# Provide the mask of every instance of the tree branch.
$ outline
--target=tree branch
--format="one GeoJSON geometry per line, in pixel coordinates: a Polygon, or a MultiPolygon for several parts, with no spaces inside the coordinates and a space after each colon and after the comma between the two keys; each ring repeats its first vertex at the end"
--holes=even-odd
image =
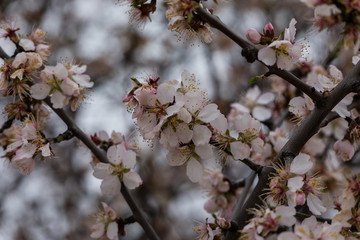
{"type": "Polygon", "coordinates": [[[248,159],[242,159],[244,160],[239,160],[245,164],[257,174],[261,172],[261,169],[264,167],[260,165],[255,163],[252,161],[248,159]]]}
{"type": "MultiPolygon", "coordinates": [[[[67,115],[62,109],[57,109],[53,107],[48,97],[44,101],[64,122],[67,126],[70,131],[89,148],[92,153],[102,162],[108,163],[109,162],[106,155],[104,151],[97,147],[93,142],[67,115]]],[[[152,240],[160,240],[156,233],[146,218],[145,215],[140,208],[139,208],[134,200],[123,183],[121,181],[121,192],[130,208],[131,209],[136,220],[141,225],[145,232],[148,237],[152,240]]]]}
{"type": "Polygon", "coordinates": [[[321,103],[325,100],[322,95],[312,87],[303,82],[293,74],[285,70],[279,69],[276,65],[270,66],[266,65],[257,58],[258,50],[255,46],[239,36],[231,30],[217,17],[211,14],[201,7],[196,9],[196,13],[200,16],[203,21],[208,23],[212,27],[217,29],[223,33],[231,39],[236,43],[242,48],[242,56],[244,56],[248,62],[253,63],[256,59],[263,64],[268,68],[270,72],[277,75],[296,87],[307,95],[317,104],[321,103]]]}
{"type": "MultiPolygon", "coordinates": [[[[283,158],[283,156],[290,155],[297,156],[305,144],[312,136],[318,132],[321,123],[336,105],[348,94],[352,92],[358,92],[360,89],[360,61],[352,70],[330,93],[327,99],[326,104],[323,108],[316,107],[311,113],[294,132],[288,141],[279,153],[274,160],[274,164],[279,163],[283,158]]],[[[241,209],[236,208],[231,219],[237,223],[240,229],[241,229],[245,226],[246,222],[251,216],[248,214],[247,209],[250,209],[261,203],[259,196],[265,193],[267,188],[270,174],[275,172],[274,168],[268,167],[264,167],[259,175],[259,181],[255,188],[241,209]]],[[[227,234],[230,236],[226,236],[225,240],[235,239],[236,235],[232,234],[227,234]]]]}
{"type": "Polygon", "coordinates": [[[9,59],[10,57],[0,46],[0,58],[5,59],[9,59]]]}

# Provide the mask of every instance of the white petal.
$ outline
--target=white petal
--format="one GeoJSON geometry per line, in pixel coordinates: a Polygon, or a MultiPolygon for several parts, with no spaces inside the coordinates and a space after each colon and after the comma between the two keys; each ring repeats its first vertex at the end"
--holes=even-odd
{"type": "Polygon", "coordinates": [[[188,124],[184,123],[180,123],[176,128],[176,133],[177,137],[181,143],[189,143],[191,140],[193,136],[193,131],[189,129],[189,128],[188,124]]]}
{"type": "Polygon", "coordinates": [[[267,47],[260,49],[258,53],[258,59],[264,63],[265,64],[269,66],[270,66],[274,65],[276,61],[276,57],[275,52],[272,48],[268,47],[267,47]]]}
{"type": "Polygon", "coordinates": [[[193,129],[193,135],[192,139],[195,145],[203,145],[209,143],[212,134],[211,133],[211,132],[208,127],[207,127],[203,125],[195,125],[193,129]]]}
{"type": "Polygon", "coordinates": [[[195,151],[200,157],[202,159],[206,160],[211,158],[212,156],[213,158],[213,150],[211,145],[209,144],[205,144],[203,145],[195,146],[195,151]]]}
{"type": "Polygon", "coordinates": [[[209,104],[203,108],[200,112],[198,116],[198,119],[206,123],[208,123],[214,120],[219,116],[220,112],[218,109],[218,107],[216,104],[212,103],[213,104],[209,104]]]}
{"type": "Polygon", "coordinates": [[[121,159],[121,153],[123,153],[117,145],[114,145],[110,147],[109,148],[107,151],[107,157],[111,163],[116,164],[114,165],[119,165],[121,162],[120,157],[121,159]]]}
{"type": "Polygon", "coordinates": [[[32,86],[30,91],[31,95],[34,99],[41,100],[46,98],[49,94],[51,89],[49,85],[45,84],[36,84],[32,86]]]}
{"type": "Polygon", "coordinates": [[[25,51],[33,51],[35,50],[35,46],[34,42],[28,39],[20,39],[19,44],[25,51]]]}
{"type": "Polygon", "coordinates": [[[118,224],[116,222],[112,222],[108,225],[106,235],[110,240],[114,240],[118,239],[118,224]]]}
{"type": "Polygon", "coordinates": [[[103,180],[100,187],[103,194],[106,194],[115,195],[120,193],[121,185],[118,176],[109,176],[103,180]]]}
{"type": "Polygon", "coordinates": [[[249,157],[250,155],[250,150],[249,146],[245,143],[243,143],[239,141],[235,141],[230,143],[231,152],[234,158],[237,159],[244,159],[249,157]]]}
{"type": "Polygon", "coordinates": [[[186,169],[187,175],[192,182],[198,182],[202,179],[203,169],[202,165],[196,160],[193,157],[188,163],[186,169]]]}
{"type": "Polygon", "coordinates": [[[127,172],[129,173],[125,173],[124,176],[123,181],[126,187],[130,189],[134,189],[141,185],[142,184],[142,180],[140,176],[135,172],[127,172]]]}
{"type": "Polygon", "coordinates": [[[300,190],[304,184],[303,177],[301,176],[298,176],[290,178],[288,180],[287,186],[289,187],[290,191],[295,192],[298,190],[300,190]]]}
{"type": "Polygon", "coordinates": [[[271,118],[272,113],[270,109],[265,107],[259,106],[258,106],[254,108],[252,114],[253,112],[253,115],[256,119],[260,121],[264,121],[270,118],[271,118]]]}
{"type": "Polygon", "coordinates": [[[125,168],[132,169],[135,167],[136,163],[136,153],[134,151],[130,150],[126,150],[122,157],[121,156],[122,164],[123,162],[125,168]]]}
{"type": "Polygon", "coordinates": [[[306,154],[302,153],[299,154],[299,155],[294,158],[291,164],[290,168],[290,172],[295,173],[300,175],[304,174],[310,170],[313,166],[313,162],[310,160],[310,156],[306,154]]]}
{"type": "Polygon", "coordinates": [[[91,227],[92,231],[91,235],[90,236],[91,238],[95,238],[97,239],[103,236],[105,232],[105,224],[101,222],[98,222],[91,227]]]}
{"type": "Polygon", "coordinates": [[[323,205],[321,200],[318,197],[311,193],[309,193],[307,199],[307,204],[309,208],[310,211],[315,215],[321,215],[324,211],[325,213],[326,209],[323,205]]]}
{"type": "Polygon", "coordinates": [[[65,96],[61,93],[59,91],[55,91],[51,97],[51,103],[52,103],[54,108],[63,108],[66,104],[67,100],[66,102],[66,96],[65,96]]]}
{"type": "Polygon", "coordinates": [[[184,164],[187,160],[188,156],[177,149],[172,149],[168,152],[167,156],[168,162],[170,166],[180,166],[184,164]]]}
{"type": "Polygon", "coordinates": [[[42,155],[43,157],[47,157],[51,155],[50,146],[50,145],[48,142],[47,144],[39,148],[40,151],[41,149],[42,155]]]}
{"type": "Polygon", "coordinates": [[[185,122],[186,123],[190,123],[192,119],[192,117],[190,113],[184,108],[182,108],[178,111],[177,116],[177,118],[185,122]]]}
{"type": "Polygon", "coordinates": [[[275,95],[272,93],[268,92],[263,94],[257,99],[257,103],[260,104],[267,104],[271,102],[275,99],[275,95]]]}
{"type": "Polygon", "coordinates": [[[169,103],[174,101],[175,94],[176,90],[174,86],[166,83],[163,83],[159,85],[157,89],[157,94],[156,94],[160,103],[163,104],[169,103]]]}
{"type": "Polygon", "coordinates": [[[112,171],[111,169],[110,171],[110,164],[106,163],[99,162],[101,163],[97,163],[94,167],[94,171],[93,176],[99,179],[104,179],[108,176],[111,175],[112,171]]]}
{"type": "Polygon", "coordinates": [[[228,128],[228,122],[226,117],[222,114],[220,114],[216,119],[210,122],[211,126],[216,129],[219,133],[225,134],[225,133],[228,128]]]}

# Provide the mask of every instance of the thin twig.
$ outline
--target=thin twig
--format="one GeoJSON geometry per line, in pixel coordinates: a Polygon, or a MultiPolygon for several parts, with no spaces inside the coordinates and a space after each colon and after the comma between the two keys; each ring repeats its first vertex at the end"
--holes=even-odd
{"type": "MultiPolygon", "coordinates": [[[[70,131],[89,148],[92,153],[102,162],[108,163],[109,162],[106,155],[104,151],[97,147],[89,137],[78,127],[62,109],[57,109],[53,107],[48,97],[44,101],[64,122],[67,126],[70,131]]],[[[140,208],[139,208],[134,200],[123,183],[121,183],[121,192],[130,208],[132,210],[133,214],[137,221],[142,227],[147,236],[152,240],[160,240],[160,239],[150,224],[147,220],[144,214],[140,208]]]]}
{"type": "Polygon", "coordinates": [[[260,165],[255,163],[249,159],[245,158],[247,159],[239,160],[245,164],[256,173],[260,173],[262,168],[264,167],[260,165]]]}
{"type": "Polygon", "coordinates": [[[196,13],[200,16],[203,21],[208,23],[212,27],[217,29],[223,33],[231,39],[236,43],[243,49],[242,54],[247,60],[247,61],[251,63],[257,60],[263,64],[269,69],[270,73],[275,74],[284,79],[296,87],[307,95],[318,105],[324,101],[324,99],[322,95],[312,87],[303,82],[293,74],[285,70],[279,69],[276,65],[270,66],[266,65],[257,58],[258,49],[255,46],[239,36],[231,30],[217,17],[211,14],[207,11],[201,7],[196,9],[196,13]]]}

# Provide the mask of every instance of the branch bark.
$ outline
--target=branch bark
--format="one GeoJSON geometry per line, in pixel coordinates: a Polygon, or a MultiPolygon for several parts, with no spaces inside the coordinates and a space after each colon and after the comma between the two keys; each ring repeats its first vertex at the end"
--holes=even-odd
{"type": "Polygon", "coordinates": [[[231,39],[236,43],[242,48],[242,55],[246,58],[248,62],[252,63],[256,60],[268,67],[270,73],[275,74],[284,79],[296,87],[307,95],[318,105],[324,102],[324,97],[317,91],[312,87],[303,82],[293,74],[285,70],[279,69],[276,65],[270,66],[266,65],[257,58],[258,50],[255,46],[239,36],[231,30],[217,17],[211,14],[201,7],[196,9],[196,13],[200,16],[203,21],[208,23],[212,27],[217,29],[223,33],[231,39]]]}
{"type": "MultiPolygon", "coordinates": [[[[76,137],[85,144],[96,157],[102,162],[108,163],[109,162],[106,155],[104,151],[97,147],[89,137],[78,127],[62,109],[57,109],[53,107],[48,97],[44,101],[63,121],[67,126],[69,131],[71,131],[75,137],[76,137]]],[[[121,183],[121,192],[123,196],[133,213],[133,215],[137,221],[141,226],[148,237],[152,240],[160,240],[157,234],[150,224],[146,218],[145,214],[143,212],[138,206],[123,183],[121,183]]]]}

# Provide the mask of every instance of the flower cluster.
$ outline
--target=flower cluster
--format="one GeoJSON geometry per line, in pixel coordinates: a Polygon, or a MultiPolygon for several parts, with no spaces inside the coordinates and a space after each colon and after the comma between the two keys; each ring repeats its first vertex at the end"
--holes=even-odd
{"type": "Polygon", "coordinates": [[[271,177],[270,184],[270,194],[269,196],[271,200],[278,204],[282,204],[286,203],[290,206],[304,205],[306,203],[312,213],[318,215],[326,211],[326,210],[318,196],[323,189],[321,179],[318,177],[310,176],[306,173],[313,167],[313,163],[310,159],[310,156],[306,154],[301,153],[295,157],[290,165],[285,162],[285,166],[276,167],[276,173],[271,177]]]}
{"type": "Polygon", "coordinates": [[[200,235],[197,239],[200,240],[220,240],[224,234],[224,231],[228,230],[231,226],[230,222],[227,221],[223,218],[216,218],[215,216],[215,220],[214,223],[208,223],[208,219],[207,218],[205,223],[200,223],[194,230],[196,233],[200,235]]]}
{"type": "Polygon", "coordinates": [[[201,37],[204,42],[209,43],[212,41],[211,35],[213,34],[208,24],[203,22],[199,17],[194,14],[194,10],[202,5],[199,2],[191,0],[167,0],[168,8],[166,12],[166,16],[169,22],[168,28],[176,33],[179,39],[183,38],[187,40],[191,39],[195,37],[201,37]]]}
{"type": "Polygon", "coordinates": [[[105,203],[103,201],[102,204],[102,209],[99,210],[95,215],[96,219],[96,223],[92,226],[92,232],[90,236],[90,237],[96,239],[103,239],[105,238],[110,240],[114,240],[118,239],[118,232],[117,215],[115,211],[105,203]]]}
{"type": "Polygon", "coordinates": [[[133,110],[133,117],[137,119],[137,123],[140,131],[144,138],[152,140],[156,138],[160,138],[160,142],[168,151],[167,158],[171,166],[179,166],[187,164],[187,174],[193,182],[198,182],[202,176],[203,169],[199,160],[207,160],[213,157],[213,149],[214,147],[222,153],[231,156],[236,159],[241,159],[248,158],[252,150],[258,152],[262,152],[263,142],[259,136],[261,128],[260,122],[254,119],[248,114],[244,113],[236,117],[236,123],[234,127],[236,137],[231,136],[228,127],[228,122],[224,115],[220,113],[216,104],[209,103],[205,95],[205,91],[199,88],[194,76],[186,71],[182,72],[182,83],[175,80],[159,84],[159,78],[154,76],[150,77],[146,80],[146,84],[140,83],[137,79],[133,79],[134,85],[133,89],[125,96],[124,100],[133,110]]]}
{"type": "Polygon", "coordinates": [[[344,1],[333,0],[325,1],[304,0],[307,6],[314,8],[314,25],[318,27],[320,32],[321,31],[326,28],[331,28],[341,23],[345,23],[344,29],[343,33],[345,38],[344,41],[346,47],[354,46],[358,42],[360,21],[359,19],[360,13],[360,3],[357,1],[346,0],[344,1]]]}
{"type": "Polygon", "coordinates": [[[267,208],[253,209],[252,212],[254,216],[246,226],[242,229],[242,233],[241,240],[257,240],[264,239],[268,234],[272,232],[276,232],[280,226],[285,226],[290,227],[296,223],[296,219],[294,215],[296,212],[294,207],[283,206],[279,206],[274,209],[267,208]]]}
{"type": "Polygon", "coordinates": [[[1,135],[0,142],[1,146],[5,149],[5,156],[9,159],[12,166],[16,169],[20,169],[21,172],[25,174],[30,174],[34,168],[35,162],[35,157],[39,157],[41,159],[52,156],[53,154],[50,148],[50,145],[45,138],[41,130],[42,130],[40,126],[36,121],[30,119],[26,119],[21,125],[12,124],[10,128],[4,130],[4,131],[1,135]]]}
{"type": "Polygon", "coordinates": [[[270,22],[264,27],[264,34],[259,34],[256,30],[251,28],[247,32],[247,38],[253,43],[257,44],[268,45],[266,47],[259,50],[258,55],[258,59],[268,66],[272,66],[276,63],[278,68],[288,70],[292,68],[292,64],[297,63],[300,58],[301,59],[303,46],[299,43],[295,41],[296,27],[295,29],[296,20],[292,19],[289,25],[279,37],[274,37],[274,30],[270,22]]]}
{"type": "Polygon", "coordinates": [[[121,189],[121,182],[123,182],[126,187],[130,189],[134,189],[143,183],[139,175],[135,172],[130,171],[135,167],[136,163],[136,154],[134,151],[127,149],[125,143],[121,142],[120,144],[114,145],[108,148],[107,152],[107,156],[110,162],[111,163],[106,163],[98,162],[94,167],[94,173],[93,173],[95,177],[103,180],[101,184],[101,190],[103,194],[113,194],[111,195],[119,194],[121,189]]]}
{"type": "Polygon", "coordinates": [[[146,0],[118,0],[118,3],[123,4],[129,4],[131,8],[128,12],[130,16],[130,23],[137,22],[140,27],[144,27],[145,23],[146,24],[147,20],[151,21],[150,13],[151,14],[153,14],[156,10],[156,4],[151,1],[150,3],[146,0]]]}
{"type": "Polygon", "coordinates": [[[240,188],[235,186],[231,185],[229,180],[222,174],[220,169],[212,171],[208,170],[201,183],[203,188],[207,191],[210,198],[204,205],[205,210],[209,213],[215,213],[220,211],[220,216],[228,219],[230,218],[238,196],[240,195],[240,188]]]}

